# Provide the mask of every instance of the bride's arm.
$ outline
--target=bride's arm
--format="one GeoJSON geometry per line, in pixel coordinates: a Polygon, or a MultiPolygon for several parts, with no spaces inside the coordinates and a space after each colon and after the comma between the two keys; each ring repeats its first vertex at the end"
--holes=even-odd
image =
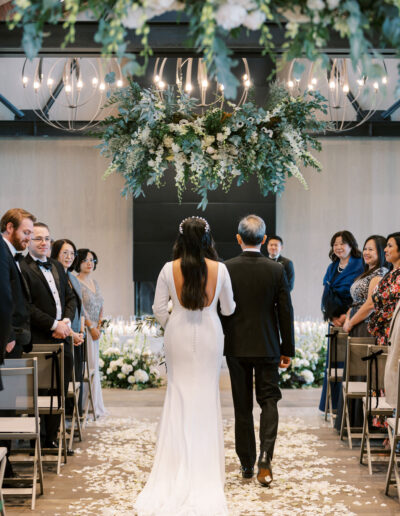
{"type": "Polygon", "coordinates": [[[168,306],[169,296],[170,298],[166,270],[166,264],[161,271],[158,278],[156,288],[155,294],[154,303],[152,307],[154,315],[164,329],[169,317],[168,306]]]}
{"type": "Polygon", "coordinates": [[[231,281],[229,273],[225,265],[220,263],[219,265],[222,269],[223,277],[222,281],[222,285],[219,297],[221,313],[222,315],[227,316],[231,315],[235,310],[236,304],[234,300],[231,281]]]}

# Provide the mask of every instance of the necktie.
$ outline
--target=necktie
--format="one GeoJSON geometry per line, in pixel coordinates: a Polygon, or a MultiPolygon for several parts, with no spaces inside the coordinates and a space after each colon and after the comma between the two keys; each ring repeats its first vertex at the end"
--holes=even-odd
{"type": "Polygon", "coordinates": [[[14,255],[14,259],[16,263],[20,262],[24,257],[22,253],[17,253],[14,255]]]}
{"type": "Polygon", "coordinates": [[[52,263],[49,261],[43,262],[38,260],[35,262],[39,265],[37,266],[41,266],[47,269],[47,270],[51,270],[52,268],[52,263]]]}

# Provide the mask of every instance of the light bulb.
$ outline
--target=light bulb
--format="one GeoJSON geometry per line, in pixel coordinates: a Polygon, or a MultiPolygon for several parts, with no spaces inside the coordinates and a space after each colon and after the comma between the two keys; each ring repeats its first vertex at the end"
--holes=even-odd
{"type": "Polygon", "coordinates": [[[35,90],[38,90],[40,87],[40,82],[36,81],[34,81],[33,86],[35,90]]]}
{"type": "Polygon", "coordinates": [[[248,80],[248,76],[249,75],[245,74],[243,76],[243,81],[247,81],[248,80]]]}
{"type": "Polygon", "coordinates": [[[68,93],[70,93],[72,88],[71,89],[71,85],[70,84],[66,84],[65,87],[65,91],[68,93]]]}
{"type": "Polygon", "coordinates": [[[336,86],[335,81],[330,81],[329,84],[329,88],[332,90],[334,90],[336,86]]]}
{"type": "Polygon", "coordinates": [[[96,87],[98,83],[98,79],[97,77],[93,77],[92,81],[92,85],[95,87],[96,87]]]}
{"type": "Polygon", "coordinates": [[[316,78],[312,78],[311,80],[311,84],[316,85],[317,83],[317,79],[316,78]]]}
{"type": "Polygon", "coordinates": [[[161,80],[158,82],[158,85],[159,89],[164,89],[165,85],[165,82],[161,80]]]}
{"type": "Polygon", "coordinates": [[[105,90],[105,85],[102,81],[102,83],[100,83],[99,88],[102,92],[103,91],[105,90]]]}
{"type": "Polygon", "coordinates": [[[203,88],[207,88],[208,84],[208,82],[205,78],[202,82],[202,86],[203,88]]]}
{"type": "Polygon", "coordinates": [[[379,85],[378,82],[374,82],[373,85],[374,89],[377,90],[379,89],[379,85]]]}
{"type": "Polygon", "coordinates": [[[222,83],[220,86],[220,90],[223,91],[224,91],[224,86],[222,83]]]}
{"type": "Polygon", "coordinates": [[[385,75],[382,79],[382,84],[385,84],[386,86],[387,82],[387,78],[385,75]]]}
{"type": "Polygon", "coordinates": [[[343,91],[344,93],[348,93],[349,91],[349,85],[347,84],[346,83],[343,87],[343,91]]]}
{"type": "Polygon", "coordinates": [[[308,84],[308,90],[312,91],[314,88],[313,84],[308,84]]]}
{"type": "Polygon", "coordinates": [[[53,79],[49,77],[47,80],[47,84],[50,88],[54,83],[54,79],[53,79]]]}
{"type": "Polygon", "coordinates": [[[364,84],[364,80],[362,79],[358,79],[357,82],[359,86],[363,86],[364,84]]]}
{"type": "Polygon", "coordinates": [[[117,79],[117,87],[121,87],[123,86],[123,82],[120,78],[118,81],[117,79]]]}
{"type": "Polygon", "coordinates": [[[188,92],[192,91],[192,87],[191,83],[187,83],[185,87],[185,90],[188,92]]]}
{"type": "Polygon", "coordinates": [[[80,89],[84,88],[83,87],[83,82],[80,80],[78,80],[77,84],[77,88],[80,89]]]}
{"type": "Polygon", "coordinates": [[[29,80],[27,76],[23,76],[22,81],[24,86],[26,86],[28,84],[29,80]]]}
{"type": "Polygon", "coordinates": [[[154,78],[154,81],[156,84],[160,82],[160,78],[157,74],[154,78]]]}
{"type": "Polygon", "coordinates": [[[288,81],[288,86],[289,88],[293,88],[294,86],[294,82],[291,80],[288,81]]]}
{"type": "Polygon", "coordinates": [[[245,80],[244,84],[246,88],[250,87],[251,83],[252,82],[248,79],[246,80],[245,80]]]}

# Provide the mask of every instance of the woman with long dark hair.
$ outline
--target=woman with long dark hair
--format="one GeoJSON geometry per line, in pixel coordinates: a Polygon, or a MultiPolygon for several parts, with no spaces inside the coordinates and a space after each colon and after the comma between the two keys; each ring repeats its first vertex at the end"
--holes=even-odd
{"type": "Polygon", "coordinates": [[[164,344],[168,376],[168,384],[160,426],[153,468],[146,485],[136,501],[137,515],[175,515],[182,514],[220,516],[228,514],[224,493],[224,457],[222,425],[219,396],[219,378],[222,359],[224,338],[221,324],[217,312],[218,300],[223,315],[231,315],[235,308],[230,278],[225,265],[217,261],[217,254],[213,245],[209,224],[202,217],[189,217],[180,224],[178,237],[174,246],[174,260],[165,264],[158,278],[153,309],[156,318],[165,329],[164,344]],[[168,313],[168,302],[171,297],[173,304],[172,313],[168,313]]]}

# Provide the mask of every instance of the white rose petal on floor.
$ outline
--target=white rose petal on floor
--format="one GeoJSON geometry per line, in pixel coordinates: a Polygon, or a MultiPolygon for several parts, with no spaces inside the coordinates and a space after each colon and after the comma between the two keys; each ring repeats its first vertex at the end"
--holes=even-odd
{"type": "MultiPolygon", "coordinates": [[[[319,428],[308,425],[300,419],[281,418],[273,465],[274,480],[271,488],[260,487],[255,478],[249,481],[241,479],[234,447],[234,420],[224,421],[226,468],[226,480],[225,491],[231,516],[245,515],[260,516],[267,514],[283,516],[302,515],[343,515],[360,514],[360,506],[364,506],[368,513],[374,505],[377,510],[379,505],[376,496],[368,495],[368,491],[353,486],[346,481],[346,462],[342,459],[324,455],[325,444],[317,435],[319,428]]],[[[67,514],[117,516],[134,515],[133,505],[138,494],[144,486],[152,465],[158,423],[153,420],[109,417],[90,425],[89,447],[84,451],[76,450],[81,464],[92,464],[75,469],[72,473],[80,476],[85,496],[70,504],[67,514]]]]}

